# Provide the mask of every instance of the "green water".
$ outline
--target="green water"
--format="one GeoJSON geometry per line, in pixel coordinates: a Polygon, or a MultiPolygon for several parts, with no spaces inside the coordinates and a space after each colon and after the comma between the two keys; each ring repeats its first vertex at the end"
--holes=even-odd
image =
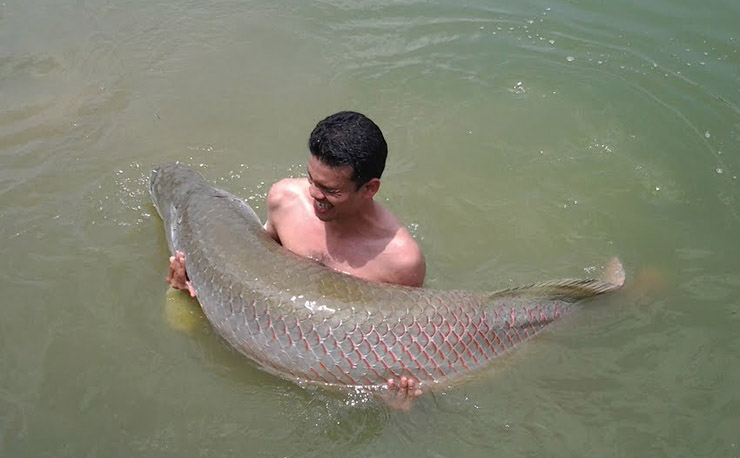
{"type": "Polygon", "coordinates": [[[310,456],[441,456],[740,457],[740,243],[740,4],[732,0],[615,2],[577,0],[484,2],[422,1],[208,1],[8,0],[0,4],[0,260],[0,455],[9,457],[310,456]],[[219,340],[190,303],[180,300],[179,308],[195,325],[186,333],[167,322],[166,252],[161,224],[148,200],[146,181],[152,165],[180,159],[248,200],[264,216],[264,196],[274,180],[305,173],[307,135],[318,120],[342,108],[363,111],[382,127],[391,149],[380,198],[404,220],[428,256],[428,287],[488,290],[550,278],[597,275],[609,255],[620,255],[628,272],[626,292],[586,307],[472,381],[424,396],[411,412],[402,413],[294,385],[261,372],[219,340]]]}

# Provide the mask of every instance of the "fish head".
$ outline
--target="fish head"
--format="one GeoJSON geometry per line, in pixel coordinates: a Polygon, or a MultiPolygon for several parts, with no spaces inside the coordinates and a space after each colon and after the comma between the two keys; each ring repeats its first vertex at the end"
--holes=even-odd
{"type": "Polygon", "coordinates": [[[202,176],[179,162],[175,162],[160,166],[154,169],[150,175],[149,188],[152,201],[159,212],[160,216],[165,217],[162,211],[165,210],[165,206],[172,206],[177,207],[187,198],[187,194],[195,187],[205,182],[202,176]]]}

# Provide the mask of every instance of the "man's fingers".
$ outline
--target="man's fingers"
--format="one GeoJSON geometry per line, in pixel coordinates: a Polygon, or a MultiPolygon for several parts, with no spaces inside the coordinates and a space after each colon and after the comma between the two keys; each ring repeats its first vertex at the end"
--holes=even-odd
{"type": "MultiPolygon", "coordinates": [[[[177,251],[174,256],[170,256],[169,259],[170,264],[166,280],[174,289],[190,289],[187,285],[186,281],[187,279],[185,265],[185,256],[183,252],[177,251]]],[[[194,290],[190,292],[193,295],[194,290]]]]}
{"type": "Polygon", "coordinates": [[[416,387],[417,383],[414,379],[403,376],[396,380],[392,378],[387,379],[387,388],[393,390],[398,390],[407,394],[415,397],[420,395],[422,390],[416,387]]]}
{"type": "Polygon", "coordinates": [[[190,281],[186,281],[186,285],[191,297],[196,297],[196,292],[190,281]]]}

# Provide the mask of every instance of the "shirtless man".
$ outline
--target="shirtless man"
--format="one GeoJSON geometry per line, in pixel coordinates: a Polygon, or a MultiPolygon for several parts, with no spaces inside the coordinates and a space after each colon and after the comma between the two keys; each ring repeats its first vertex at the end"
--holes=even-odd
{"type": "MultiPolygon", "coordinates": [[[[307,178],[286,178],[274,184],[268,194],[266,231],[287,249],[297,254],[314,259],[330,268],[372,281],[411,286],[422,286],[426,271],[425,259],[419,246],[407,230],[394,215],[374,198],[379,189],[387,155],[387,145],[380,129],[374,122],[360,113],[344,111],[332,115],[319,122],[310,135],[309,144],[310,155],[307,168],[307,178]]],[[[167,280],[173,288],[187,290],[195,297],[195,292],[187,279],[184,254],[178,253],[170,259],[170,268],[167,280]]],[[[388,380],[389,391],[403,399],[419,396],[422,392],[414,387],[413,379],[388,380]]]]}

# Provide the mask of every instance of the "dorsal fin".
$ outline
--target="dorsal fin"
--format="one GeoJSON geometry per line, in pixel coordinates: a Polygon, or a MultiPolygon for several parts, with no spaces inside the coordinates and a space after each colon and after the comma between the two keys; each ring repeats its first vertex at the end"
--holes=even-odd
{"type": "Polygon", "coordinates": [[[612,283],[596,279],[561,279],[541,282],[519,287],[510,288],[494,292],[490,297],[492,299],[503,296],[518,295],[532,297],[542,297],[554,299],[569,300],[575,301],[614,291],[620,288],[621,284],[612,283]]]}

